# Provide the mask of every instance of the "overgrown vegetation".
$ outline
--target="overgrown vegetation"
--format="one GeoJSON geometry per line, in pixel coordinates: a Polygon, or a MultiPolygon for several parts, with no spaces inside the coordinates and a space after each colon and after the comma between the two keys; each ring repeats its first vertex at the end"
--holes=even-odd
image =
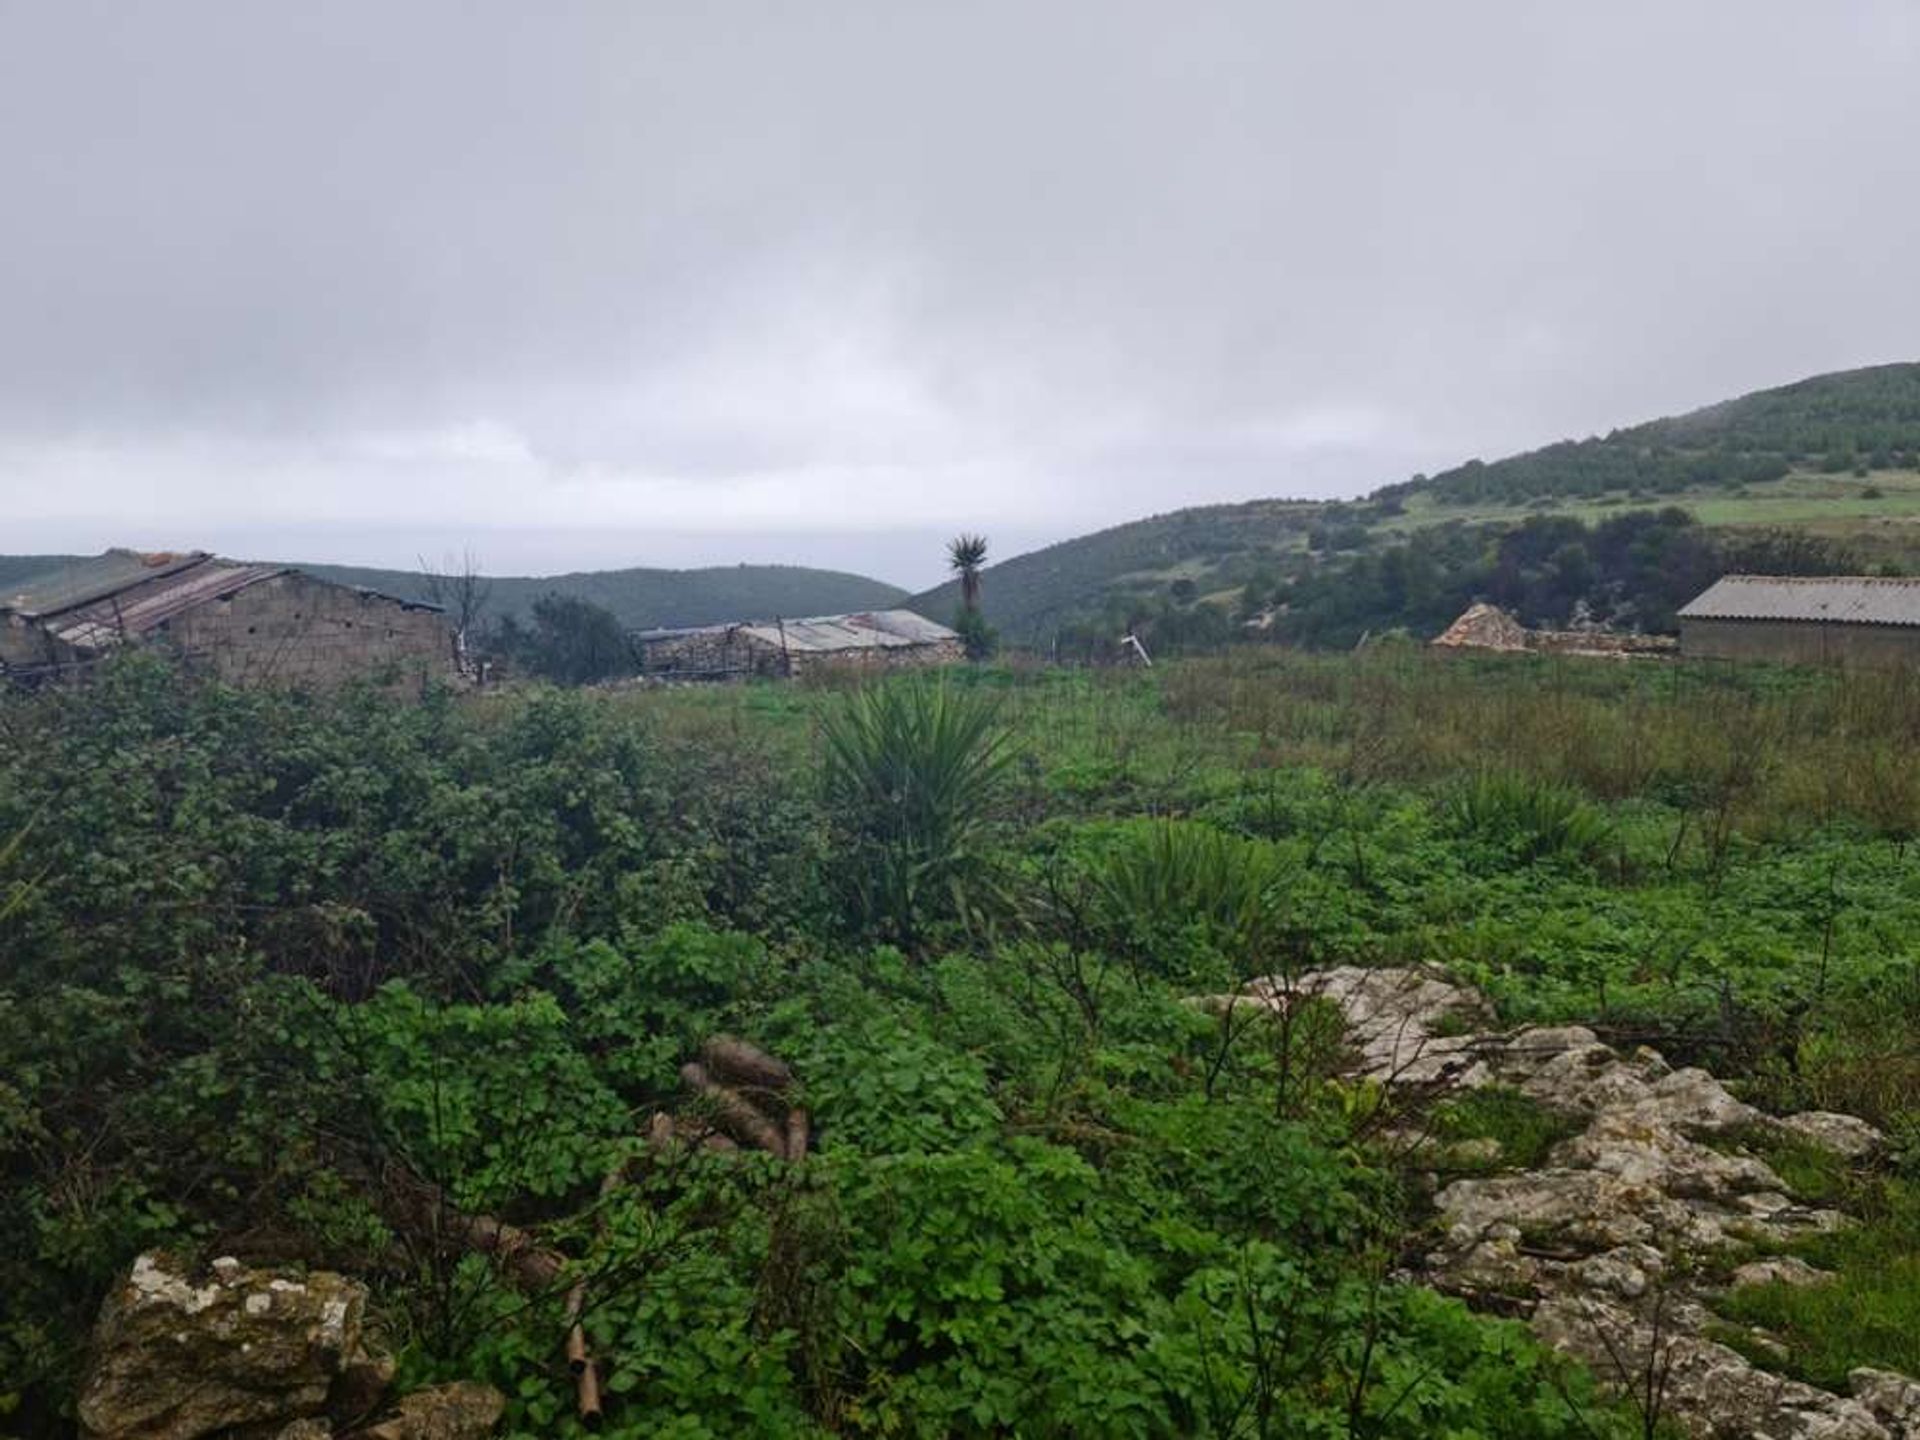
{"type": "MultiPolygon", "coordinates": [[[[426,1244],[393,1200],[401,1176],[535,1232],[591,1280],[586,1329],[606,1368],[609,1434],[1602,1436],[1638,1432],[1522,1330],[1388,1278],[1412,1218],[1371,1095],[1337,1078],[1338,1051],[1308,1005],[1276,1022],[1186,1001],[1316,964],[1428,961],[1485,986],[1511,1020],[1574,1020],[1714,1066],[1767,1105],[1843,1109],[1913,1134],[1920,1016],[1920,679],[1441,658],[1388,650],[1329,660],[1251,651],[1131,673],[956,668],[943,683],[736,687],[616,695],[536,690],[399,705],[370,694],[320,699],[204,688],[134,655],[82,688],[0,700],[0,837],[0,1393],[20,1434],[64,1434],[81,1341],[104,1286],[144,1246],[348,1268],[368,1277],[408,1381],[468,1375],[501,1385],[515,1435],[573,1435],[562,1293],[521,1294],[477,1257],[426,1244]],[[718,1030],[747,1037],[794,1066],[817,1136],[807,1161],[647,1148],[647,1115],[682,1104],[677,1067],[718,1030]]],[[[1885,1336],[1904,1324],[1894,1221],[1863,1231],[1828,1299],[1784,1297],[1770,1314],[1811,1374],[1899,1345],[1835,1341],[1851,1296],[1885,1336]]],[[[1495,1137],[1516,1157],[1544,1151],[1553,1125],[1494,1094],[1434,1117],[1443,1139],[1495,1137]]]]}

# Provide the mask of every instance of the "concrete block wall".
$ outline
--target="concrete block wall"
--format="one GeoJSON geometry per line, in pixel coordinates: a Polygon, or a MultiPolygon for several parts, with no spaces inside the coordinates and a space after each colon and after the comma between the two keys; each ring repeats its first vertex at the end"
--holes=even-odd
{"type": "Polygon", "coordinates": [[[1848,664],[1874,668],[1920,666],[1920,626],[1873,625],[1801,621],[1699,619],[1681,618],[1681,654],[1688,658],[1714,658],[1802,664],[1848,664]]]}
{"type": "Polygon", "coordinates": [[[249,586],[228,598],[208,601],[175,617],[152,639],[167,644],[193,663],[206,666],[223,679],[238,683],[272,683],[326,688],[361,679],[412,689],[433,680],[453,680],[456,675],[453,634],[440,613],[290,572],[249,586]]]}

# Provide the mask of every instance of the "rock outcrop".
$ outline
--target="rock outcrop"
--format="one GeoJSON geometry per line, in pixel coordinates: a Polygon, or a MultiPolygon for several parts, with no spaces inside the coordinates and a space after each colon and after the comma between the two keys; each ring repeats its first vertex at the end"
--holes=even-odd
{"type": "Polygon", "coordinates": [[[86,1431],[103,1439],[192,1440],[230,1427],[300,1419],[323,1411],[334,1378],[359,1348],[367,1292],[357,1283],[324,1271],[298,1277],[253,1271],[230,1259],[215,1262],[207,1276],[194,1278],[163,1254],[141,1255],[103,1306],[78,1407],[86,1431]]]}
{"type": "MultiPolygon", "coordinates": [[[[1773,1132],[1853,1160],[1871,1154],[1881,1136],[1857,1118],[1817,1112],[1775,1119],[1740,1101],[1704,1069],[1672,1067],[1653,1050],[1622,1054],[1579,1025],[1501,1032],[1483,1028],[1488,1008],[1474,992],[1418,970],[1343,968],[1257,985],[1235,1000],[1282,1007],[1314,995],[1339,1004],[1348,1025],[1357,1070],[1390,1087],[1510,1086],[1578,1129],[1550,1152],[1543,1168],[1455,1179],[1435,1194],[1438,1235],[1418,1278],[1484,1308],[1525,1317],[1541,1340],[1586,1362],[1600,1379],[1703,1437],[1743,1436],[1761,1440],[1920,1440],[1920,1384],[1889,1372],[1855,1371],[1849,1397],[1773,1375],[1714,1338],[1713,1282],[1747,1246],[1767,1249],[1851,1222],[1835,1210],[1801,1203],[1766,1162],[1740,1146],[1744,1138],[1773,1132]]],[[[1833,1278],[1799,1260],[1771,1258],[1732,1271],[1732,1283],[1822,1283],[1833,1278]]],[[[1757,1351],[1776,1343],[1758,1333],[1749,1337],[1757,1351]]]]}
{"type": "Polygon", "coordinates": [[[140,1255],[106,1301],[94,1332],[77,1410],[88,1440],[195,1440],[211,1436],[271,1437],[275,1440],[333,1440],[336,1435],[365,1435],[371,1440],[480,1440],[498,1422],[505,1402],[490,1386],[440,1386],[401,1398],[396,1415],[365,1430],[348,1430],[380,1409],[393,1376],[392,1362],[369,1347],[365,1331],[366,1291],[361,1283],[335,1273],[255,1270],[225,1257],[198,1274],[164,1253],[140,1255]]]}
{"type": "Polygon", "coordinates": [[[490,1386],[471,1382],[456,1382],[415,1392],[400,1399],[395,1416],[353,1433],[348,1440],[480,1440],[491,1433],[504,1411],[504,1397],[490,1386]]]}

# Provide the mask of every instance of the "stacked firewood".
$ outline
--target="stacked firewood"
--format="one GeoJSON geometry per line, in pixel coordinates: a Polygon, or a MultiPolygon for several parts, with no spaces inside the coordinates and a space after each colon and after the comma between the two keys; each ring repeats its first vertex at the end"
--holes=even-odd
{"type": "Polygon", "coordinates": [[[691,1113],[677,1116],[662,1112],[654,1114],[646,1138],[655,1150],[666,1150],[683,1143],[697,1143],[714,1150],[757,1149],[793,1163],[805,1159],[810,1139],[810,1122],[806,1109],[790,1104],[789,1095],[794,1079],[790,1066],[742,1040],[723,1035],[710,1038],[701,1048],[701,1059],[682,1066],[679,1074],[695,1101],[691,1113]]]}
{"type": "MultiPolygon", "coordinates": [[[[789,1103],[794,1077],[790,1066],[732,1035],[715,1035],[701,1045],[700,1059],[681,1066],[680,1075],[694,1102],[687,1113],[654,1112],[645,1136],[651,1153],[666,1157],[685,1145],[714,1151],[736,1152],[743,1147],[760,1150],[791,1163],[805,1159],[810,1139],[810,1120],[805,1109],[789,1103]]],[[[576,1281],[568,1293],[566,1354],[576,1379],[579,1415],[589,1426],[597,1425],[602,1415],[597,1366],[588,1349],[581,1319],[586,1303],[585,1281],[576,1281]]],[[[603,1202],[626,1179],[625,1166],[606,1177],[601,1188],[603,1202]]]]}
{"type": "MultiPolygon", "coordinates": [[[[649,1153],[665,1158],[688,1146],[723,1152],[757,1149],[793,1164],[806,1158],[811,1136],[808,1112],[789,1102],[794,1077],[790,1067],[749,1043],[720,1034],[702,1044],[699,1059],[681,1067],[680,1075],[692,1102],[680,1113],[655,1112],[645,1136],[649,1153]]],[[[531,1293],[546,1291],[562,1278],[572,1262],[560,1252],[541,1247],[527,1232],[488,1215],[467,1215],[453,1208],[443,1191],[409,1172],[394,1171],[385,1178],[390,1215],[409,1233],[430,1235],[437,1243],[488,1255],[518,1287],[531,1293]]],[[[591,1429],[603,1419],[598,1366],[587,1344],[583,1321],[588,1299],[587,1280],[576,1277],[566,1290],[566,1359],[575,1378],[579,1418],[591,1429]]],[[[601,1205],[628,1180],[628,1164],[607,1175],[601,1185],[601,1205]]]]}

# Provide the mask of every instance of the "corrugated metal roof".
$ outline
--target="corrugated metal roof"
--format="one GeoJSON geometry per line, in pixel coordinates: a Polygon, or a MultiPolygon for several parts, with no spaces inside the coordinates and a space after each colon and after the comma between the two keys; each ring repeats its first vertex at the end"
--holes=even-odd
{"type": "Polygon", "coordinates": [[[1680,618],[1801,621],[1906,626],[1920,625],[1920,579],[1868,577],[1779,577],[1742,575],[1724,577],[1679,611],[1680,618]]]}
{"type": "Polygon", "coordinates": [[[635,637],[643,642],[734,631],[774,646],[797,652],[824,653],[854,649],[903,648],[937,643],[958,638],[953,630],[906,610],[885,610],[842,615],[640,631],[635,637]]]}
{"type": "Polygon", "coordinates": [[[61,614],[46,622],[47,629],[59,639],[83,649],[107,649],[128,638],[140,636],[202,603],[231,596],[253,584],[287,573],[286,566],[247,565],[204,558],[188,569],[168,573],[61,614]]]}
{"type": "Polygon", "coordinates": [[[187,570],[210,559],[206,552],[140,552],[115,548],[95,557],[29,578],[5,593],[0,593],[0,611],[11,611],[29,619],[55,615],[154,579],[187,570]]]}

